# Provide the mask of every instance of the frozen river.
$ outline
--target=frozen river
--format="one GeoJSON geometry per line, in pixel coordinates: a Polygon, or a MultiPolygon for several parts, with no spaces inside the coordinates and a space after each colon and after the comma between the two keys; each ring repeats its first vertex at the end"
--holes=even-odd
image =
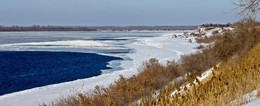
{"type": "MultiPolygon", "coordinates": [[[[92,90],[96,85],[107,86],[112,83],[122,75],[129,77],[137,73],[143,62],[148,60],[151,58],[157,58],[162,64],[169,60],[178,60],[181,55],[188,54],[196,51],[194,48],[198,45],[195,43],[189,43],[187,39],[172,38],[169,36],[173,34],[180,35],[184,32],[192,32],[190,31],[131,31],[127,32],[0,32],[0,51],[24,51],[37,52],[41,51],[50,52],[58,52],[89,53],[96,54],[103,56],[111,56],[123,59],[118,59],[106,61],[108,68],[101,68],[101,74],[93,76],[88,76],[85,78],[75,78],[78,80],[67,81],[31,88],[17,92],[7,94],[0,96],[0,105],[12,106],[25,105],[37,105],[41,103],[48,103],[61,97],[75,94],[75,93],[84,91],[86,92],[92,90]]],[[[4,82],[5,80],[0,81],[0,82],[4,82]]],[[[55,61],[49,61],[50,63],[55,61]]]]}

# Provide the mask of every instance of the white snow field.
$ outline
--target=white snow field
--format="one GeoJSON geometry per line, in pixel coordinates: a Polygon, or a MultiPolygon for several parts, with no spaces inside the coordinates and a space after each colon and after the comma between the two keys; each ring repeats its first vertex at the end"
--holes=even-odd
{"type": "Polygon", "coordinates": [[[251,102],[250,102],[247,104],[243,106],[259,106],[260,104],[260,99],[256,99],[258,100],[255,100],[251,102]]]}
{"type": "MultiPolygon", "coordinates": [[[[122,75],[126,77],[129,77],[137,73],[139,69],[143,62],[148,60],[151,58],[157,58],[161,63],[165,63],[169,60],[178,60],[181,55],[188,54],[198,51],[194,48],[199,45],[195,43],[189,43],[187,39],[170,38],[169,36],[173,34],[179,34],[185,31],[176,31],[174,32],[163,32],[157,33],[152,37],[136,37],[127,36],[123,38],[132,39],[132,41],[125,43],[121,43],[117,41],[93,41],[75,40],[69,41],[65,40],[55,41],[48,41],[46,42],[42,41],[39,43],[34,42],[30,43],[23,42],[21,43],[16,43],[0,44],[0,50],[43,50],[41,49],[53,50],[53,48],[50,49],[50,44],[55,48],[59,48],[59,46],[66,47],[70,46],[70,48],[83,48],[85,47],[89,48],[90,43],[95,46],[102,47],[106,46],[109,47],[127,48],[131,50],[130,53],[113,53],[97,52],[98,54],[105,55],[120,57],[124,58],[126,60],[115,61],[111,61],[108,66],[112,67],[121,67],[121,70],[111,71],[103,70],[104,73],[98,76],[93,77],[89,78],[76,80],[74,81],[34,88],[22,91],[4,95],[0,96],[0,106],[34,106],[39,104],[44,103],[48,104],[55,100],[59,99],[62,97],[68,97],[69,95],[73,95],[79,92],[88,92],[94,89],[96,85],[104,86],[105,87],[111,84],[120,77],[118,75],[122,75]],[[45,48],[46,44],[49,46],[45,48]]],[[[81,49],[76,52],[88,52],[81,49]]],[[[77,50],[73,49],[71,50],[77,50]]]]}

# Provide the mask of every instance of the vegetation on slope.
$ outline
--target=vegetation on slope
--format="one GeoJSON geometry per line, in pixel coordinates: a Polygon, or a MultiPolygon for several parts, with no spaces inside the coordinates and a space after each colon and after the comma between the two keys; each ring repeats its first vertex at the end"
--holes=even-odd
{"type": "Polygon", "coordinates": [[[54,105],[59,106],[79,106],[77,105],[87,106],[91,105],[92,106],[104,106],[117,105],[119,106],[124,105],[128,105],[137,100],[141,98],[141,96],[147,95],[151,93],[151,92],[161,88],[169,82],[176,76],[175,72],[177,65],[174,61],[168,63],[167,67],[162,65],[158,63],[158,60],[154,59],[152,59],[148,62],[144,63],[143,68],[143,69],[139,74],[135,75],[130,78],[125,78],[122,76],[112,85],[111,85],[107,88],[105,88],[97,86],[96,87],[93,93],[89,94],[83,93],[81,93],[75,96],[63,99],[54,103],[54,105]]]}
{"type": "Polygon", "coordinates": [[[110,105],[114,106],[123,105],[135,105],[139,99],[145,105],[171,104],[175,105],[182,104],[201,104],[216,103],[216,100],[222,100],[224,101],[219,103],[224,104],[235,98],[235,97],[258,87],[258,85],[255,86],[254,83],[243,83],[244,79],[250,76],[250,80],[254,82],[257,76],[257,72],[249,73],[245,70],[251,70],[247,66],[257,67],[259,61],[259,57],[253,57],[258,60],[246,60],[254,58],[249,56],[256,56],[259,47],[257,47],[247,55],[250,50],[256,46],[260,41],[260,30],[255,27],[258,24],[252,19],[245,19],[235,24],[235,29],[232,31],[226,31],[225,33],[217,35],[211,44],[194,54],[183,56],[179,62],[170,62],[165,66],[158,63],[158,60],[152,59],[144,64],[140,73],[130,78],[124,78],[123,76],[107,88],[97,86],[93,93],[80,93],[74,96],[55,101],[52,105],[59,106],[106,106],[110,105]],[[169,97],[169,95],[174,89],[178,89],[181,84],[186,81],[190,82],[195,80],[196,76],[219,63],[222,63],[219,73],[216,72],[214,78],[201,86],[192,88],[192,90],[188,91],[186,95],[182,95],[174,97],[169,97]],[[176,81],[174,85],[170,86],[165,90],[163,89],[168,85],[176,78],[182,76],[183,79],[176,81]],[[157,90],[162,93],[156,100],[152,97],[157,90]],[[191,74],[187,79],[184,77],[187,73],[191,74]],[[241,90],[242,86],[248,86],[248,88],[241,90]],[[226,97],[231,97],[228,99],[224,98],[226,97]],[[226,67],[231,66],[233,67],[226,67]]]}
{"type": "Polygon", "coordinates": [[[243,58],[237,59],[230,59],[226,62],[223,62],[221,66],[213,72],[212,78],[209,81],[202,83],[199,82],[199,85],[192,84],[192,87],[188,89],[184,89],[183,93],[178,93],[173,96],[170,95],[174,89],[171,87],[166,88],[165,92],[161,94],[158,98],[153,99],[149,99],[142,104],[149,105],[164,105],[179,106],[204,105],[202,106],[214,105],[219,106],[228,104],[235,99],[237,101],[232,105],[239,105],[247,101],[243,101],[243,95],[256,89],[260,89],[260,57],[259,53],[260,49],[260,44],[259,44],[251,50],[243,58]]]}

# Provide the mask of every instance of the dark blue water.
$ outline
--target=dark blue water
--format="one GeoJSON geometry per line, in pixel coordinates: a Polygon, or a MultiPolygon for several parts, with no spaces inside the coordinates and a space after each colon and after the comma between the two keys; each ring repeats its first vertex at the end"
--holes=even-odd
{"type": "Polygon", "coordinates": [[[106,67],[107,63],[112,60],[118,60],[122,58],[104,56],[100,55],[91,53],[82,53],[60,52],[38,52],[32,51],[34,52],[26,51],[5,51],[0,53],[0,95],[23,90],[35,87],[38,87],[46,85],[64,82],[100,75],[101,73],[100,69],[110,69],[106,67]]]}

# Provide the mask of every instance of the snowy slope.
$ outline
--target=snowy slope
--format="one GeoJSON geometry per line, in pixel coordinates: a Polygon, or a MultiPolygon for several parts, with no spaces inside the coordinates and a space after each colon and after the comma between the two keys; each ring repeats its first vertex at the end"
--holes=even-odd
{"type": "Polygon", "coordinates": [[[260,99],[256,99],[258,100],[255,100],[243,106],[259,106],[260,104],[260,99]]]}

